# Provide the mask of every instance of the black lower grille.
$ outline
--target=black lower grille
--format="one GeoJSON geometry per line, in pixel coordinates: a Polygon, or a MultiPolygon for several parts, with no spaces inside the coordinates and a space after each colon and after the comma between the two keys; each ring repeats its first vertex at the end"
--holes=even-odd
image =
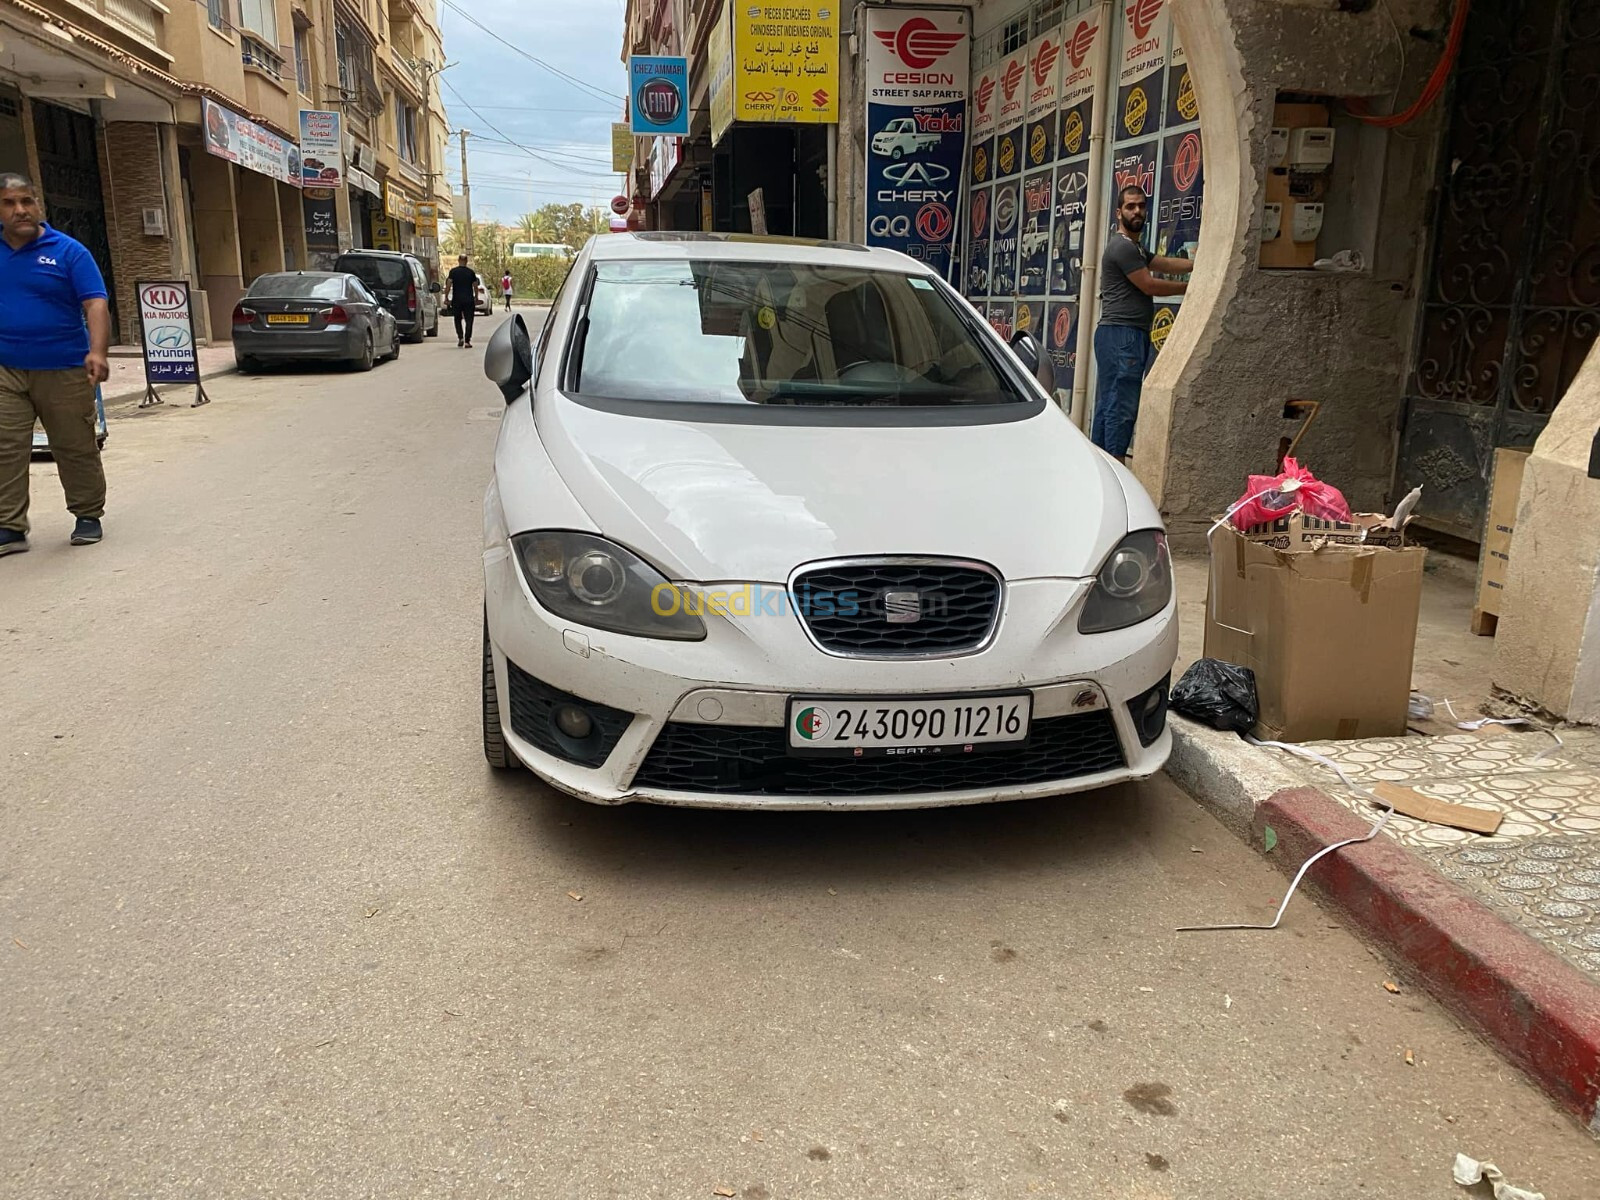
{"type": "Polygon", "coordinates": [[[513,732],[542,751],[580,765],[597,767],[603,764],[632,720],[632,714],[584,699],[558,689],[524,672],[507,659],[511,727],[513,732]],[[562,731],[556,722],[555,712],[563,704],[583,709],[593,725],[587,738],[575,738],[562,731]]]}
{"type": "Polygon", "coordinates": [[[1004,787],[1076,778],[1124,767],[1126,761],[1109,711],[1035,720],[1029,743],[1018,748],[916,758],[824,759],[793,757],[786,753],[785,729],[669,723],[656,740],[633,782],[639,788],[705,793],[814,796],[843,795],[862,796],[1004,787]]]}
{"type": "Polygon", "coordinates": [[[933,655],[971,650],[983,645],[992,632],[999,611],[1001,584],[995,573],[976,567],[950,563],[890,563],[833,564],[806,571],[795,579],[794,589],[796,605],[816,641],[825,649],[844,654],[883,657],[933,655]]]}

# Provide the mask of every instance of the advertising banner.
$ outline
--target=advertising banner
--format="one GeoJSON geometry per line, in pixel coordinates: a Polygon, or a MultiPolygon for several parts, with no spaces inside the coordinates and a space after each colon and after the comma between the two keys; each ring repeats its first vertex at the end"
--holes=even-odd
{"type": "Polygon", "coordinates": [[[993,240],[991,264],[990,295],[1000,297],[1010,297],[1016,294],[1021,198],[1020,180],[1014,179],[995,186],[993,201],[993,240]]]}
{"type": "Polygon", "coordinates": [[[1019,295],[1042,296],[1046,293],[1051,235],[1052,202],[1054,191],[1054,171],[1047,170],[1026,176],[1022,186],[1022,222],[1019,237],[1019,268],[1016,288],[1019,295]]]}
{"type": "Polygon", "coordinates": [[[611,125],[611,148],[612,170],[618,173],[627,173],[632,167],[635,147],[631,124],[624,122],[616,122],[611,125]]]}
{"type": "Polygon", "coordinates": [[[301,110],[299,117],[302,183],[304,187],[337,188],[343,186],[343,150],[342,113],[330,111],[301,110]]]}
{"type": "Polygon", "coordinates": [[[629,60],[630,102],[630,124],[633,135],[641,137],[667,136],[687,136],[689,132],[688,67],[686,58],[665,56],[632,56],[629,60]]]}
{"type": "Polygon", "coordinates": [[[383,183],[383,191],[384,211],[386,215],[396,221],[415,222],[415,202],[395,186],[391,180],[385,179],[383,183]]]}
{"type": "Polygon", "coordinates": [[[1041,336],[1045,306],[1044,301],[1034,300],[1019,300],[1014,307],[1012,330],[1013,336],[1022,333],[1032,334],[1036,339],[1041,336]]]}
{"type": "Polygon", "coordinates": [[[1071,28],[1062,41],[1063,74],[1060,89],[1060,157],[1069,157],[1087,152],[1095,78],[1095,40],[1099,36],[1098,13],[1092,13],[1069,23],[1071,28]]]}
{"type": "Polygon", "coordinates": [[[436,238],[438,234],[438,209],[436,204],[430,203],[416,203],[414,207],[414,221],[416,236],[426,238],[436,238]]]}
{"type": "Polygon", "coordinates": [[[1077,320],[1079,305],[1072,301],[1052,301],[1046,308],[1044,347],[1055,368],[1057,389],[1068,390],[1072,388],[1076,362],[1077,320]]]}
{"type": "Polygon", "coordinates": [[[1014,312],[1014,304],[1007,302],[992,302],[984,307],[986,320],[1005,341],[1009,343],[1013,332],[1014,312]]]}
{"type": "Polygon", "coordinates": [[[1198,242],[1202,215],[1204,184],[1201,135],[1198,129],[1166,137],[1163,148],[1163,173],[1159,204],[1154,218],[1155,232],[1154,251],[1159,255],[1192,259],[1198,242]]]}
{"type": "Polygon", "coordinates": [[[1057,153],[1057,128],[1061,73],[1061,43],[1056,30],[1037,38],[1030,48],[1027,87],[1025,154],[1026,169],[1033,170],[1054,161],[1057,153]]]}
{"type": "Polygon", "coordinates": [[[969,297],[988,296],[992,233],[992,193],[989,187],[974,189],[969,200],[968,219],[968,243],[967,274],[964,291],[969,297]]]}
{"type": "Polygon", "coordinates": [[[292,143],[207,98],[201,98],[206,148],[208,152],[247,169],[297,187],[303,186],[300,149],[292,143]]]}
{"type": "Polygon", "coordinates": [[[718,144],[734,120],[731,13],[726,7],[710,33],[707,52],[710,73],[708,82],[711,139],[714,146],[718,144]]]}
{"type": "Polygon", "coordinates": [[[337,253],[340,247],[335,198],[331,192],[314,188],[305,190],[302,200],[307,246],[312,253],[320,251],[337,253]]]}
{"type": "Polygon", "coordinates": [[[868,245],[892,248],[922,261],[948,279],[955,247],[962,166],[966,150],[970,47],[967,15],[963,10],[868,9],[864,75],[867,95],[866,225],[868,245]]]}
{"type": "Polygon", "coordinates": [[[754,4],[730,1],[733,17],[734,118],[740,121],[836,124],[839,116],[840,0],[817,4],[754,4]]]}
{"type": "Polygon", "coordinates": [[[1116,228],[1118,197],[1124,186],[1138,186],[1148,195],[1155,195],[1157,142],[1151,141],[1141,144],[1117,148],[1113,157],[1109,193],[1107,200],[1108,227],[1116,228]]]}
{"type": "Polygon", "coordinates": [[[1053,202],[1053,229],[1050,255],[1048,292],[1053,296],[1064,297],[1076,296],[1080,293],[1087,191],[1088,158],[1084,158],[1061,165],[1056,169],[1053,202]]]}
{"type": "Polygon", "coordinates": [[[197,353],[194,339],[189,287],[185,281],[137,283],[142,350],[147,387],[159,384],[200,383],[197,353]]]}
{"type": "Polygon", "coordinates": [[[1025,47],[1003,60],[998,74],[995,161],[993,170],[996,178],[1018,174],[1023,168],[1026,106],[1026,88],[1028,51],[1025,47]]]}
{"type": "Polygon", "coordinates": [[[1177,28],[1174,23],[1172,34],[1172,47],[1167,85],[1168,106],[1165,124],[1170,127],[1195,121],[1199,119],[1199,106],[1185,52],[1177,35],[1177,28]]]}
{"type": "Polygon", "coordinates": [[[1123,50],[1119,78],[1118,105],[1114,115],[1114,141],[1135,138],[1158,129],[1163,109],[1163,85],[1166,62],[1167,28],[1164,0],[1131,0],[1124,10],[1123,50]]]}

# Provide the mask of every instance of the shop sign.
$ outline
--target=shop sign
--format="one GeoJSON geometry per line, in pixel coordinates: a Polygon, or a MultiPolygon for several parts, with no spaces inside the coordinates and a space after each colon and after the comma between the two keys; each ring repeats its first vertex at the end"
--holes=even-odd
{"type": "Polygon", "coordinates": [[[613,172],[626,173],[631,167],[635,150],[634,138],[630,124],[624,122],[618,122],[611,125],[611,151],[613,172]]]}
{"type": "Polygon", "coordinates": [[[1167,24],[1164,0],[1132,0],[1124,10],[1124,24],[1116,122],[1115,140],[1136,138],[1158,129],[1163,111],[1163,87],[1167,50],[1167,24]]]}
{"type": "Polygon", "coordinates": [[[370,219],[370,229],[373,249],[392,251],[400,251],[398,223],[385,215],[373,212],[370,219]]]}
{"type": "Polygon", "coordinates": [[[1186,53],[1177,35],[1177,27],[1173,25],[1173,41],[1167,85],[1168,105],[1166,124],[1172,126],[1196,121],[1199,116],[1199,108],[1186,53]]]}
{"type": "Polygon", "coordinates": [[[839,116],[840,5],[844,0],[830,0],[821,4],[753,4],[729,1],[733,19],[732,44],[734,118],[751,122],[837,124],[839,116]]]}
{"type": "Polygon", "coordinates": [[[414,222],[416,214],[414,202],[396,187],[390,179],[384,179],[383,184],[383,198],[385,214],[396,221],[414,222]]]}
{"type": "Polygon", "coordinates": [[[689,132],[688,67],[686,57],[656,56],[631,56],[629,62],[630,96],[630,120],[632,133],[639,137],[687,136],[689,132]]]}
{"type": "Polygon", "coordinates": [[[342,174],[343,150],[342,115],[338,112],[328,111],[300,110],[300,128],[301,174],[304,187],[337,188],[343,185],[342,174]]]}
{"type": "Polygon", "coordinates": [[[183,281],[167,282],[141,282],[137,284],[143,360],[147,385],[165,384],[200,383],[188,284],[183,281]]]}
{"type": "Polygon", "coordinates": [[[1096,70],[1095,42],[1100,35],[1097,12],[1091,12],[1083,17],[1067,22],[1072,27],[1063,36],[1062,46],[1063,70],[1061,89],[1059,140],[1061,157],[1069,157],[1087,152],[1096,70]]]}
{"type": "Polygon", "coordinates": [[[438,206],[433,203],[418,203],[413,206],[414,221],[416,236],[424,238],[438,238],[438,206]]]}
{"type": "Polygon", "coordinates": [[[966,150],[970,44],[969,15],[962,10],[897,8],[868,8],[865,50],[867,172],[866,219],[868,245],[892,248],[923,262],[948,279],[957,237],[962,166],[966,150]]]}
{"type": "Polygon", "coordinates": [[[710,34],[707,50],[710,74],[708,84],[711,140],[714,146],[719,143],[734,119],[734,104],[731,11],[726,7],[710,34]]]}
{"type": "Polygon", "coordinates": [[[336,205],[333,192],[323,189],[306,189],[302,202],[308,250],[338,251],[340,247],[336,205]]]}
{"type": "Polygon", "coordinates": [[[245,168],[297,187],[302,186],[302,167],[299,147],[207,98],[202,98],[202,112],[206,150],[210,153],[245,168]]]}

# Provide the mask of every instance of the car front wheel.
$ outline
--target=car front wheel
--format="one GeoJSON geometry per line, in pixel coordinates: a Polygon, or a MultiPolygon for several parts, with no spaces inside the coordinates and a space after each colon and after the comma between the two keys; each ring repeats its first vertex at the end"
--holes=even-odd
{"type": "Polygon", "coordinates": [[[485,618],[483,630],[482,735],[485,758],[491,768],[498,770],[512,770],[520,765],[506,744],[501,723],[492,651],[485,618]]]}
{"type": "Polygon", "coordinates": [[[365,334],[362,353],[351,362],[355,370],[364,372],[372,370],[376,360],[373,337],[370,330],[365,334]]]}

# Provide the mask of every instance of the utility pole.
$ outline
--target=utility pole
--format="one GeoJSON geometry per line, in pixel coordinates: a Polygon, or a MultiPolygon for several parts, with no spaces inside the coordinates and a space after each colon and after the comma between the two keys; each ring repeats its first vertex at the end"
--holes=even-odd
{"type": "Polygon", "coordinates": [[[470,131],[463,129],[459,131],[461,163],[464,235],[463,248],[469,256],[473,253],[473,229],[471,213],[470,186],[468,171],[468,162],[467,141],[470,131]]]}

